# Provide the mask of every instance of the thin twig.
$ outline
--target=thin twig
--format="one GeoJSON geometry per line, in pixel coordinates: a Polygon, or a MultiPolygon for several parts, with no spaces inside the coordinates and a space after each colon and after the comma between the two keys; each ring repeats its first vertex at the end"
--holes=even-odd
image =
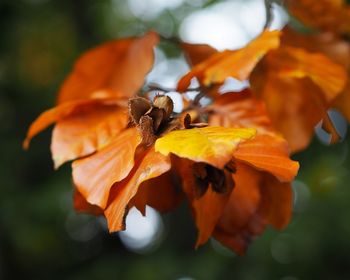
{"type": "Polygon", "coordinates": [[[273,10],[272,0],[264,0],[265,6],[266,15],[266,19],[264,27],[264,29],[268,29],[270,26],[272,22],[273,18],[273,14],[272,10],[273,10]]]}
{"type": "Polygon", "coordinates": [[[194,106],[195,105],[199,105],[200,103],[201,98],[205,96],[206,94],[206,92],[202,91],[196,95],[193,101],[194,106]]]}
{"type": "Polygon", "coordinates": [[[159,34],[161,40],[169,42],[175,44],[180,44],[181,42],[181,41],[178,37],[174,36],[165,36],[161,34],[159,34]]]}
{"type": "MultiPolygon", "coordinates": [[[[178,91],[174,88],[170,88],[164,87],[156,83],[150,83],[145,87],[149,90],[156,91],[169,92],[175,92],[178,91]]],[[[186,89],[186,92],[197,92],[201,90],[201,88],[199,87],[195,88],[190,88],[186,89]]]]}

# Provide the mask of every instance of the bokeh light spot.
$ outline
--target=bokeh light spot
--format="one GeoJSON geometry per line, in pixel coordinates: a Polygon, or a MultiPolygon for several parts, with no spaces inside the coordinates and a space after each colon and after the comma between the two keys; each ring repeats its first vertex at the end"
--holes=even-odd
{"type": "Polygon", "coordinates": [[[271,253],[273,258],[278,262],[284,264],[288,264],[292,262],[293,260],[293,254],[292,250],[293,244],[293,237],[287,234],[279,234],[273,241],[271,245],[271,253]]]}
{"type": "Polygon", "coordinates": [[[142,215],[136,208],[132,208],[129,212],[126,219],[126,230],[119,233],[119,236],[123,244],[130,250],[135,252],[144,253],[154,250],[158,245],[160,240],[163,233],[163,224],[160,216],[152,207],[146,206],[146,216],[142,216],[142,215]]]}
{"type": "Polygon", "coordinates": [[[294,212],[301,212],[305,210],[309,202],[310,196],[310,191],[307,185],[303,182],[299,180],[295,180],[292,185],[294,193],[294,212]]]}
{"type": "MultiPolygon", "coordinates": [[[[195,12],[186,17],[180,27],[180,37],[185,41],[193,43],[206,43],[220,50],[227,49],[235,49],[240,48],[247,44],[250,40],[257,36],[263,29],[266,17],[264,0],[247,0],[245,1],[227,1],[213,5],[208,8],[195,12]]],[[[281,7],[274,5],[272,22],[270,28],[273,29],[280,29],[288,22],[288,17],[281,7]]]]}
{"type": "Polygon", "coordinates": [[[180,6],[183,2],[183,0],[146,0],[148,1],[142,0],[128,0],[128,4],[131,11],[136,17],[146,20],[151,20],[155,18],[159,15],[164,11],[167,10],[171,10],[176,8],[180,6]]]}

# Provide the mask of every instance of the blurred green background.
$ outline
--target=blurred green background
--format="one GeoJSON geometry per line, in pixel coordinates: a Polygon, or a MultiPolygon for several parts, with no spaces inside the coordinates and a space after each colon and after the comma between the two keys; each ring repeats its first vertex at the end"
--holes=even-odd
{"type": "MultiPolygon", "coordinates": [[[[0,176],[0,279],[224,279],[281,279],[285,280],[318,279],[350,279],[350,207],[349,136],[337,145],[329,147],[322,144],[316,138],[308,150],[295,156],[301,163],[301,170],[294,185],[295,197],[294,217],[287,229],[281,232],[269,229],[251,245],[246,255],[240,258],[212,241],[194,251],[196,234],[188,207],[184,204],[176,212],[162,216],[152,244],[140,249],[131,248],[116,235],[108,235],[103,219],[75,214],[72,204],[72,192],[69,163],[54,172],[49,152],[50,130],[40,134],[33,142],[29,151],[22,151],[21,144],[29,125],[39,113],[54,105],[55,95],[61,83],[79,54],[90,47],[114,38],[140,34],[151,27],[166,36],[181,34],[186,39],[191,35],[196,41],[218,35],[210,30],[185,30],[191,23],[189,17],[195,18],[202,11],[220,12],[228,2],[198,0],[194,1],[176,0],[130,0],[126,1],[110,0],[0,0],[0,147],[1,151],[0,176]],[[201,38],[193,37],[192,32],[203,34],[201,38]]],[[[163,44],[158,52],[172,59],[173,67],[163,70],[165,77],[173,80],[172,71],[180,69],[180,74],[187,70],[173,45],[163,44]]],[[[253,25],[263,23],[263,18],[259,21],[254,17],[253,0],[238,1],[252,17],[237,19],[233,14],[229,20],[250,20],[253,25]]],[[[254,29],[242,26],[247,35],[244,40],[251,38],[261,26],[254,29]]],[[[214,24],[219,34],[217,47],[225,47],[219,43],[226,37],[220,33],[222,29],[214,24]]],[[[218,24],[224,17],[219,16],[211,20],[218,24]]],[[[234,36],[231,41],[241,45],[234,36]]]]}

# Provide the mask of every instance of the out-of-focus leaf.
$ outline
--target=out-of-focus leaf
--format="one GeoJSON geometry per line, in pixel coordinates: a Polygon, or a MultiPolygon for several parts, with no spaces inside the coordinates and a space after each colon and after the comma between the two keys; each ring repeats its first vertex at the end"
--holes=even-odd
{"type": "Polygon", "coordinates": [[[350,121],[350,80],[347,85],[342,94],[337,97],[332,104],[332,107],[334,107],[341,111],[348,121],[349,123],[350,121]]]}
{"type": "Polygon", "coordinates": [[[341,34],[350,34],[350,8],[344,0],[286,0],[286,5],[290,12],[294,16],[304,23],[305,25],[323,30],[335,32],[341,34]]]}
{"type": "Polygon", "coordinates": [[[284,77],[295,78],[302,78],[309,77],[315,84],[321,88],[324,94],[324,97],[328,102],[332,100],[344,89],[347,79],[346,69],[341,65],[334,62],[326,56],[320,53],[310,53],[301,48],[287,47],[282,47],[277,50],[271,52],[265,57],[266,62],[269,66],[269,71],[275,74],[278,78],[283,79],[284,77]]]}
{"type": "MultiPolygon", "coordinates": [[[[344,66],[349,73],[350,67],[350,43],[331,33],[324,33],[313,35],[308,34],[308,35],[298,33],[286,27],[283,31],[283,35],[281,38],[281,44],[305,49],[311,52],[321,53],[325,55],[333,61],[344,66]]],[[[350,97],[349,74],[348,77],[348,81],[344,89],[333,101],[329,107],[334,107],[340,111],[350,122],[350,97]]],[[[330,130],[330,133],[336,137],[332,137],[333,141],[337,140],[336,134],[334,131],[334,126],[331,124],[327,130],[330,130]]],[[[328,117],[325,113],[325,121],[329,123],[328,117]]]]}
{"type": "Polygon", "coordinates": [[[347,70],[350,65],[350,44],[345,40],[340,38],[334,34],[330,33],[305,34],[297,32],[290,28],[286,27],[283,30],[281,38],[281,46],[288,46],[296,48],[301,48],[309,52],[314,53],[320,53],[326,56],[334,62],[344,66],[347,70]]]}
{"type": "Polygon", "coordinates": [[[198,64],[205,60],[209,57],[217,52],[217,50],[213,48],[206,44],[194,44],[182,42],[180,45],[184,53],[187,60],[191,66],[197,65],[198,64]]]}
{"type": "Polygon", "coordinates": [[[241,49],[232,51],[226,50],[223,52],[218,52],[209,57],[209,58],[194,66],[189,73],[182,77],[178,83],[177,90],[181,92],[185,91],[188,87],[193,77],[198,78],[200,82],[206,86],[219,83],[220,84],[224,82],[226,78],[233,77],[239,80],[246,80],[255,66],[260,60],[269,50],[277,48],[279,45],[279,41],[280,31],[264,31],[262,34],[248,44],[248,45],[241,49]]]}
{"type": "Polygon", "coordinates": [[[116,40],[102,45],[87,52],[80,57],[76,63],[72,72],[64,82],[59,92],[58,101],[59,104],[69,101],[99,97],[108,98],[106,97],[119,98],[129,98],[135,95],[144,82],[144,77],[150,70],[154,61],[153,49],[160,39],[155,32],[149,32],[142,37],[116,40]]]}
{"type": "MultiPolygon", "coordinates": [[[[307,147],[314,133],[314,126],[323,118],[327,120],[328,116],[326,111],[331,105],[335,98],[341,94],[347,81],[347,75],[344,66],[336,63],[322,53],[308,52],[302,48],[289,47],[282,47],[267,54],[255,69],[250,77],[250,81],[253,92],[265,102],[268,113],[274,125],[283,135],[287,140],[293,152],[299,151],[307,147]]],[[[332,128],[332,122],[327,122],[329,130],[332,134],[333,143],[338,137],[336,130],[332,128]]]]}
{"type": "Polygon", "coordinates": [[[218,96],[211,105],[207,106],[205,109],[208,114],[208,124],[214,126],[220,126],[236,128],[256,128],[258,133],[267,133],[273,131],[273,127],[270,119],[267,114],[264,102],[254,97],[249,89],[246,89],[241,92],[233,93],[226,93],[218,96]]]}

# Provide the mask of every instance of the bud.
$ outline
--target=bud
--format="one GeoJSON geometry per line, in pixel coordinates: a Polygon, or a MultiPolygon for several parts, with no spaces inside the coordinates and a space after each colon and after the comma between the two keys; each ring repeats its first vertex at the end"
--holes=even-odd
{"type": "Polygon", "coordinates": [[[165,120],[169,119],[173,111],[174,106],[173,102],[170,97],[163,95],[158,95],[160,96],[156,96],[153,102],[153,106],[164,110],[165,112],[164,120],[165,118],[165,120]]]}

